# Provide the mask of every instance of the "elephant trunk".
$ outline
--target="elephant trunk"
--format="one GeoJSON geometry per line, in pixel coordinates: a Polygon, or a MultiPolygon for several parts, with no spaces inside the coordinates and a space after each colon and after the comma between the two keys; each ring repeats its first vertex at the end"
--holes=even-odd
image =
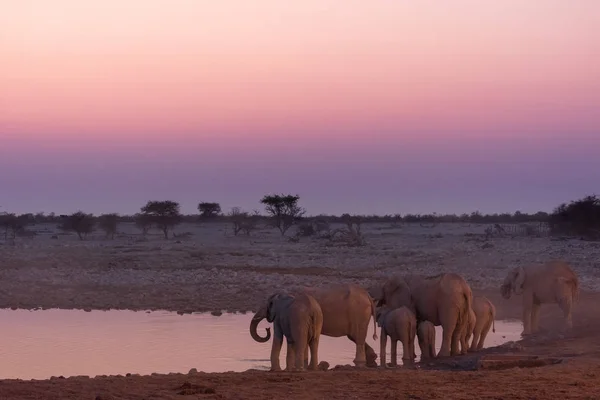
{"type": "Polygon", "coordinates": [[[270,340],[271,335],[270,328],[266,328],[266,336],[262,337],[257,333],[257,329],[258,325],[262,320],[266,318],[266,309],[263,307],[259,309],[252,319],[250,326],[250,333],[252,338],[256,341],[260,343],[264,343],[270,340]]]}

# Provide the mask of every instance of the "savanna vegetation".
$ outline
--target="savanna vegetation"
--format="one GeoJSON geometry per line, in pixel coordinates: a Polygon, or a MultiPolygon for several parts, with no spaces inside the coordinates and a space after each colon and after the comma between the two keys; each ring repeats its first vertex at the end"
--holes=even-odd
{"type": "Polygon", "coordinates": [[[476,211],[469,214],[437,214],[351,215],[319,215],[307,216],[306,211],[300,204],[300,196],[296,194],[267,194],[258,201],[265,208],[263,213],[256,209],[249,211],[236,206],[224,213],[219,202],[200,202],[197,207],[199,214],[187,215],[181,214],[179,202],[171,200],[149,200],[135,215],[103,214],[98,216],[80,211],[67,215],[58,215],[54,213],[20,214],[0,212],[0,233],[5,240],[18,237],[34,237],[36,232],[29,227],[44,223],[55,223],[61,231],[74,233],[82,240],[97,229],[111,240],[118,232],[119,223],[134,223],[143,236],[153,229],[162,233],[165,239],[174,236],[173,230],[181,223],[201,223],[226,222],[231,224],[231,231],[236,236],[241,233],[248,236],[261,227],[272,227],[291,240],[317,235],[333,238],[338,237],[358,245],[362,243],[361,225],[365,223],[389,223],[395,226],[416,223],[426,226],[433,226],[440,223],[489,224],[488,234],[504,232],[503,224],[540,224],[546,226],[549,234],[559,236],[573,236],[589,240],[600,240],[600,198],[593,194],[558,206],[550,213],[541,211],[531,214],[521,212],[485,214],[476,211]],[[344,228],[330,230],[330,224],[342,224],[344,228]]]}

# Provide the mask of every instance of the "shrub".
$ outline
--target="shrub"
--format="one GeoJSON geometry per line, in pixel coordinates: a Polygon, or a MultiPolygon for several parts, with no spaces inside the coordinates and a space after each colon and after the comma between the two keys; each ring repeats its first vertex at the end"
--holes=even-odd
{"type": "Polygon", "coordinates": [[[555,208],[549,219],[549,225],[552,234],[576,235],[581,236],[587,239],[596,239],[600,238],[600,199],[595,195],[591,195],[575,201],[571,201],[568,205],[564,203],[555,208]]]}
{"type": "Polygon", "coordinates": [[[111,213],[109,214],[103,214],[98,217],[98,224],[99,228],[105,232],[107,238],[109,237],[113,240],[117,230],[119,215],[115,213],[111,213]]]}
{"type": "Polygon", "coordinates": [[[81,211],[66,216],[62,216],[62,221],[58,228],[64,231],[71,231],[75,232],[78,236],[80,240],[84,240],[89,233],[93,232],[95,223],[95,219],[93,214],[87,214],[81,211]]]}

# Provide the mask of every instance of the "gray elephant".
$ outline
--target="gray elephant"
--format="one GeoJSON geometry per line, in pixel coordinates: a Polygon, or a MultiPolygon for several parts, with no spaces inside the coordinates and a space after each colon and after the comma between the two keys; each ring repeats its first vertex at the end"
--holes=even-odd
{"type": "Polygon", "coordinates": [[[495,331],[495,322],[496,308],[490,300],[484,296],[474,296],[473,303],[472,315],[473,321],[469,320],[469,330],[466,339],[468,344],[472,334],[473,339],[469,351],[472,352],[478,351],[483,348],[485,339],[491,328],[494,333],[495,331]]]}
{"type": "Polygon", "coordinates": [[[277,292],[269,297],[266,303],[254,316],[251,322],[250,331],[253,338],[260,342],[266,342],[270,336],[270,328],[267,328],[268,337],[264,339],[256,335],[256,328],[259,322],[265,318],[274,325],[274,335],[270,357],[271,365],[271,371],[281,371],[279,358],[284,335],[287,341],[286,370],[303,370],[305,366],[304,359],[306,353],[310,347],[311,358],[308,370],[318,370],[318,346],[323,323],[323,314],[317,301],[310,295],[303,293],[295,293],[277,292]]]}
{"type": "Polygon", "coordinates": [[[467,328],[469,311],[472,307],[473,298],[471,289],[467,282],[460,276],[454,273],[443,273],[438,275],[428,277],[414,275],[404,276],[391,276],[384,284],[381,293],[381,298],[378,302],[378,306],[386,305],[391,308],[398,308],[405,305],[415,313],[418,322],[428,320],[435,326],[442,325],[443,333],[441,348],[436,357],[444,357],[468,352],[464,333],[467,328]]]}
{"type": "Polygon", "coordinates": [[[579,293],[579,279],[568,263],[561,261],[552,261],[544,264],[530,265],[511,269],[507,275],[501,288],[501,294],[505,299],[509,299],[512,293],[523,296],[523,313],[522,320],[524,329],[521,335],[526,335],[537,332],[539,328],[539,311],[541,304],[557,303],[563,312],[566,330],[572,327],[572,306],[579,293]]]}
{"type": "Polygon", "coordinates": [[[420,361],[425,361],[433,359],[436,357],[435,343],[436,337],[435,326],[429,321],[421,321],[417,327],[417,334],[419,346],[421,352],[420,361]]]}
{"type": "Polygon", "coordinates": [[[377,317],[377,324],[381,327],[380,338],[380,359],[382,368],[387,368],[386,359],[386,347],[387,335],[391,340],[391,366],[397,366],[397,342],[400,341],[403,346],[403,352],[402,356],[403,364],[408,364],[413,362],[416,357],[415,352],[416,320],[415,314],[406,307],[402,307],[394,309],[384,307],[378,310],[377,317]]]}
{"type": "MultiPolygon", "coordinates": [[[[377,353],[366,342],[370,319],[373,318],[373,325],[375,331],[375,307],[372,299],[366,290],[355,284],[340,284],[322,288],[314,288],[304,287],[295,289],[294,291],[309,294],[318,301],[323,314],[323,325],[321,334],[326,336],[335,337],[345,336],[356,344],[356,352],[354,363],[357,367],[368,366],[376,366],[377,353]]],[[[257,324],[250,327],[252,336],[257,342],[265,342],[269,340],[270,334],[268,328],[266,337],[260,337],[256,331],[257,324]]],[[[372,339],[377,340],[376,331],[372,339]]]]}

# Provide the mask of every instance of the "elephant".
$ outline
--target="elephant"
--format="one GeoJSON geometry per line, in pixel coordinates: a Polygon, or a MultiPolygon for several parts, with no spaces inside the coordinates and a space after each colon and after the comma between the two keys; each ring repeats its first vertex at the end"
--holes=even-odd
{"type": "Polygon", "coordinates": [[[579,279],[568,263],[559,259],[541,264],[534,264],[512,268],[508,273],[501,287],[501,294],[505,299],[509,299],[512,293],[522,296],[523,312],[522,316],[523,330],[522,335],[528,335],[539,331],[539,311],[541,304],[557,303],[563,312],[564,318],[564,330],[572,329],[572,305],[579,295],[579,279]]]}
{"type": "Polygon", "coordinates": [[[271,365],[271,371],[281,371],[279,357],[284,335],[287,342],[286,370],[303,370],[305,366],[304,359],[306,353],[310,347],[311,358],[308,370],[318,370],[318,346],[323,323],[323,313],[317,301],[311,296],[305,293],[291,293],[280,291],[269,296],[265,305],[258,310],[251,321],[250,328],[251,335],[256,341],[265,342],[269,340],[271,330],[267,328],[268,335],[266,339],[257,335],[256,330],[258,323],[265,318],[274,325],[274,335],[270,357],[271,365]]]}
{"type": "Polygon", "coordinates": [[[421,321],[417,327],[417,334],[419,346],[421,353],[420,361],[430,360],[435,358],[436,354],[435,345],[435,341],[436,337],[435,326],[431,322],[427,321],[421,321]]]}
{"type": "Polygon", "coordinates": [[[473,295],[470,286],[460,275],[453,273],[442,273],[434,276],[407,275],[403,277],[398,275],[392,276],[387,279],[383,286],[377,306],[388,305],[391,309],[405,306],[415,313],[417,322],[428,320],[435,326],[441,325],[443,329],[442,342],[440,350],[436,357],[443,357],[467,353],[467,347],[464,333],[467,328],[469,310],[472,308],[473,295]]]}
{"type": "Polygon", "coordinates": [[[469,320],[469,327],[466,339],[468,344],[472,334],[473,339],[469,351],[474,352],[481,350],[483,347],[485,339],[491,327],[495,334],[495,322],[496,308],[490,300],[484,296],[474,296],[473,301],[472,317],[469,320]]]}
{"type": "Polygon", "coordinates": [[[386,347],[387,335],[391,340],[391,366],[397,366],[397,342],[400,341],[403,346],[403,354],[402,356],[403,364],[412,363],[416,357],[415,352],[416,320],[414,313],[404,306],[403,307],[392,309],[385,307],[378,310],[377,317],[377,324],[381,327],[380,338],[380,356],[382,368],[387,368],[386,359],[386,347]]]}
{"type": "MultiPolygon", "coordinates": [[[[366,342],[370,319],[373,318],[374,333],[372,338],[377,341],[375,307],[372,299],[366,290],[355,284],[340,284],[322,288],[315,288],[303,287],[295,289],[296,291],[306,293],[312,296],[320,305],[323,315],[322,335],[333,337],[340,337],[345,336],[357,345],[354,363],[357,367],[370,366],[377,366],[376,362],[377,354],[366,342]]],[[[268,327],[265,339],[256,334],[256,325],[251,333],[254,340],[261,342],[269,341],[270,331],[268,327]]]]}

